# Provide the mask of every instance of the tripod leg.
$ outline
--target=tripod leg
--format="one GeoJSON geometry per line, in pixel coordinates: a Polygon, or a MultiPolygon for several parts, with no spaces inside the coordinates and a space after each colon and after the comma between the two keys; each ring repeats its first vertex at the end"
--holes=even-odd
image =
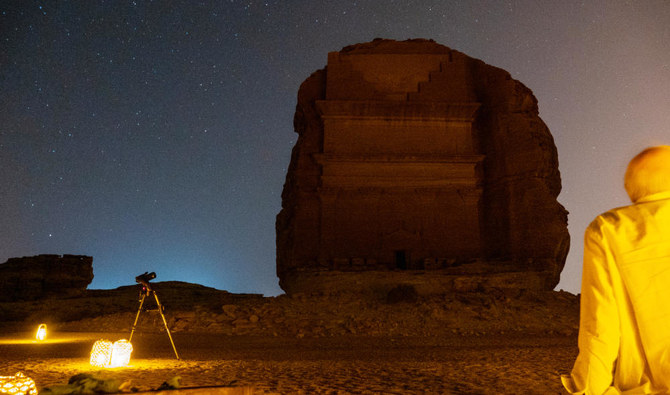
{"type": "Polygon", "coordinates": [[[164,323],[165,328],[172,346],[176,357],[178,360],[180,359],[169,329],[167,322],[163,313],[163,308],[158,298],[158,297],[154,290],[153,292],[158,308],[160,314],[164,323]]]}
{"type": "Polygon", "coordinates": [[[135,330],[142,308],[146,295],[147,294],[143,294],[140,303],[132,328],[128,341],[129,342],[131,342],[133,334],[135,330]]]}

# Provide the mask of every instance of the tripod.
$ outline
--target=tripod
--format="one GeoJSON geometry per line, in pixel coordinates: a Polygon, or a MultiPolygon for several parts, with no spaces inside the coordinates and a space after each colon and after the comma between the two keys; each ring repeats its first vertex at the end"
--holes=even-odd
{"type": "Polygon", "coordinates": [[[161,316],[167,333],[173,349],[177,360],[180,360],[179,356],[171,335],[167,322],[163,313],[163,308],[155,291],[151,287],[148,282],[141,282],[142,286],[140,293],[141,296],[140,303],[135,319],[128,341],[130,342],[137,325],[138,320],[146,297],[151,294],[154,296],[156,301],[158,310],[161,316]]]}

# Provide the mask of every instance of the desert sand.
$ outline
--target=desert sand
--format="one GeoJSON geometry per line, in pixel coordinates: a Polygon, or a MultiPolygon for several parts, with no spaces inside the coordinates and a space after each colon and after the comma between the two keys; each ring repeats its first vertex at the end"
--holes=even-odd
{"type": "Polygon", "coordinates": [[[181,360],[177,360],[165,333],[137,335],[133,341],[135,350],[129,367],[102,369],[90,366],[88,360],[90,349],[96,339],[104,338],[114,340],[127,337],[127,333],[68,333],[50,334],[50,340],[42,344],[30,340],[32,333],[4,334],[0,342],[1,375],[11,375],[20,371],[35,380],[39,388],[66,383],[71,376],[80,373],[90,373],[102,378],[117,378],[142,391],[158,388],[163,382],[175,376],[181,376],[180,384],[185,387],[210,386],[253,387],[254,394],[363,394],[367,393],[400,394],[423,393],[448,394],[562,394],[559,375],[569,370],[577,351],[575,338],[560,335],[513,337],[508,336],[423,338],[380,338],[358,337],[305,339],[269,337],[233,337],[222,335],[186,333],[175,334],[174,338],[181,360]]]}
{"type": "Polygon", "coordinates": [[[134,349],[129,367],[105,369],[89,366],[89,354],[95,340],[128,338],[137,306],[135,289],[94,293],[83,299],[58,300],[0,306],[1,312],[16,319],[0,325],[0,376],[13,375],[19,371],[32,378],[40,388],[67,383],[69,378],[80,373],[90,373],[100,378],[113,378],[131,382],[125,392],[154,390],[164,382],[179,375],[181,387],[227,386],[246,389],[249,394],[562,394],[559,374],[569,372],[577,352],[578,297],[565,293],[475,294],[413,300],[397,303],[341,297],[312,298],[304,296],[267,298],[206,292],[202,289],[179,288],[177,284],[163,285],[164,302],[175,307],[164,311],[181,360],[177,360],[159,315],[155,312],[143,312],[132,340],[134,349]],[[48,317],[50,332],[46,342],[39,343],[33,340],[39,317],[48,317]],[[179,289],[173,301],[169,289],[179,289]]]}

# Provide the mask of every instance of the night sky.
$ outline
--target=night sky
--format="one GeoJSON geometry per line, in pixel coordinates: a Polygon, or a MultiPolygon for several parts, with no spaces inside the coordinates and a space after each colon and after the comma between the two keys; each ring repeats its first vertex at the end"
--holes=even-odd
{"type": "Polygon", "coordinates": [[[427,38],[506,70],[532,90],[539,101],[540,114],[555,138],[564,188],[558,200],[568,209],[572,247],[558,288],[579,293],[583,230],[597,214],[613,207],[629,204],[621,182],[628,159],[649,145],[670,144],[670,1],[348,1],[316,0],[268,1],[56,1],[4,0],[0,2],[0,263],[11,257],[45,254],[82,254],[94,256],[94,279],[89,288],[111,288],[134,283],[135,275],[155,270],[158,281],[181,280],[231,291],[275,295],[281,293],[275,274],[275,216],[280,211],[282,187],[296,137],[292,124],[298,87],[311,73],[326,66],[328,52],[379,37],[395,39],[427,38]]]}

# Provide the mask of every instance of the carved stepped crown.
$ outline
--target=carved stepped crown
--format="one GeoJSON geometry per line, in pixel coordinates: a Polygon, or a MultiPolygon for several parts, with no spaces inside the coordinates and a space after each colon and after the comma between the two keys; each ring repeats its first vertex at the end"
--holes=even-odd
{"type": "Polygon", "coordinates": [[[476,98],[473,90],[471,73],[467,70],[464,64],[455,64],[451,55],[448,61],[441,61],[439,69],[431,72],[428,80],[419,82],[417,92],[408,92],[408,100],[412,101],[433,102],[475,102],[476,98]]]}

